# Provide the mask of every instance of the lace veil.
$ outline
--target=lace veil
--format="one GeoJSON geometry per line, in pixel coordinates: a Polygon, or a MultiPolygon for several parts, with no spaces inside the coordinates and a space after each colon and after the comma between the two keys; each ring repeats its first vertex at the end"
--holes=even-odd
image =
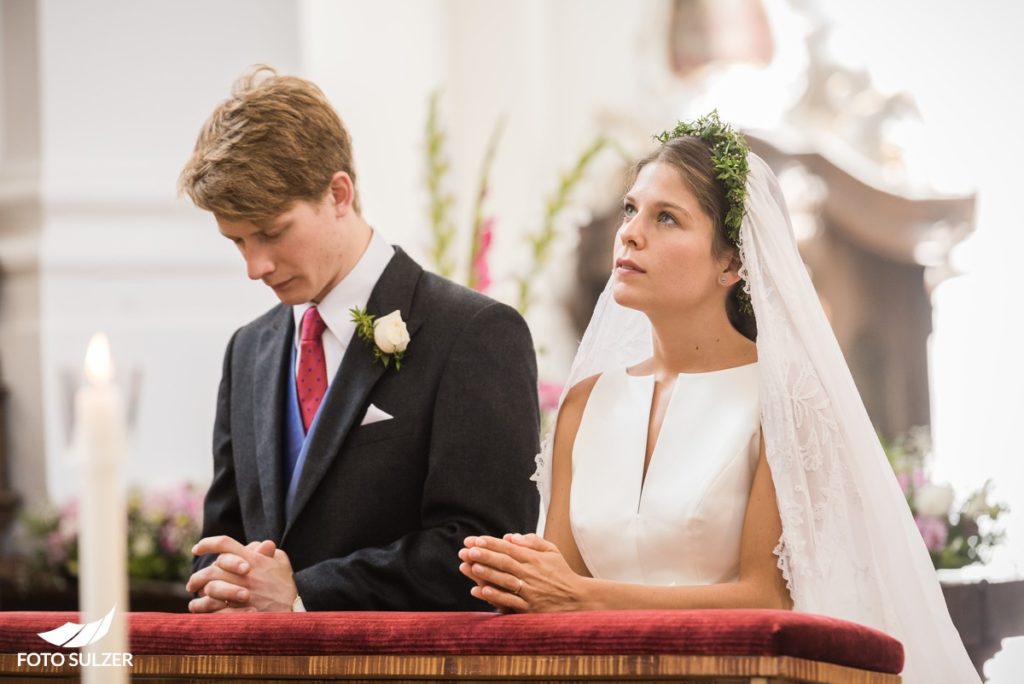
{"type": "MultiPolygon", "coordinates": [[[[745,214],[739,235],[744,277],[757,321],[762,426],[768,461],[776,489],[783,531],[775,551],[794,603],[794,609],[846,619],[879,629],[902,641],[906,654],[904,681],[912,684],[979,681],[949,615],[926,549],[876,435],[798,251],[782,192],[773,173],[763,160],[750,153],[745,214]]],[[[606,369],[630,366],[652,355],[651,327],[644,314],[618,305],[612,297],[610,278],[577,351],[566,388],[606,369]]],[[[536,476],[545,511],[549,502],[553,434],[544,439],[536,476]]]]}

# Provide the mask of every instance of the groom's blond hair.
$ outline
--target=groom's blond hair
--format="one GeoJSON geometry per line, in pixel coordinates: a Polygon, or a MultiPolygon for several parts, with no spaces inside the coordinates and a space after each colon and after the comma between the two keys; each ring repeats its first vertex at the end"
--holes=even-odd
{"type": "Polygon", "coordinates": [[[350,136],[339,116],[320,89],[310,81],[292,76],[281,76],[270,66],[258,65],[234,82],[231,96],[216,108],[200,131],[194,151],[179,177],[179,191],[188,195],[197,206],[229,221],[268,222],[290,209],[297,201],[320,202],[335,173],[342,170],[351,178],[354,190],[353,209],[360,214],[360,205],[350,136]]]}

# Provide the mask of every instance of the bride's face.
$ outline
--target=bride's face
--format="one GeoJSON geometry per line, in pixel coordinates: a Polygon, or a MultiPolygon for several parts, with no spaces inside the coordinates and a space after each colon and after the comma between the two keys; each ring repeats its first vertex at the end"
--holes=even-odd
{"type": "Polygon", "coordinates": [[[722,305],[725,292],[718,279],[729,267],[729,256],[717,258],[713,255],[714,222],[703,210],[675,167],[663,162],[653,162],[642,168],[623,201],[622,223],[616,235],[613,296],[620,305],[652,314],[701,310],[710,305],[722,305]]]}

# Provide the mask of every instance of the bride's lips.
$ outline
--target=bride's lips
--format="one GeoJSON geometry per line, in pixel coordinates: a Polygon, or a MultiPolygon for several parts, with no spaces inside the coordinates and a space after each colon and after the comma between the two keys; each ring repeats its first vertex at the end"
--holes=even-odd
{"type": "Polygon", "coordinates": [[[622,258],[616,260],[615,265],[617,274],[621,275],[632,274],[642,274],[647,272],[636,264],[636,263],[631,260],[622,258]]]}

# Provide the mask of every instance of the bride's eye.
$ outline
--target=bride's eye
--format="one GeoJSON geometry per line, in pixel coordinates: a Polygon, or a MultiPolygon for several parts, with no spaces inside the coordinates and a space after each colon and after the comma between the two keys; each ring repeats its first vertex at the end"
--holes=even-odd
{"type": "Polygon", "coordinates": [[[667,212],[662,211],[658,217],[658,221],[664,223],[669,223],[673,224],[677,223],[673,216],[667,212]]]}
{"type": "Polygon", "coordinates": [[[622,213],[623,220],[627,220],[633,217],[636,213],[636,208],[632,204],[628,203],[624,203],[622,213]]]}

